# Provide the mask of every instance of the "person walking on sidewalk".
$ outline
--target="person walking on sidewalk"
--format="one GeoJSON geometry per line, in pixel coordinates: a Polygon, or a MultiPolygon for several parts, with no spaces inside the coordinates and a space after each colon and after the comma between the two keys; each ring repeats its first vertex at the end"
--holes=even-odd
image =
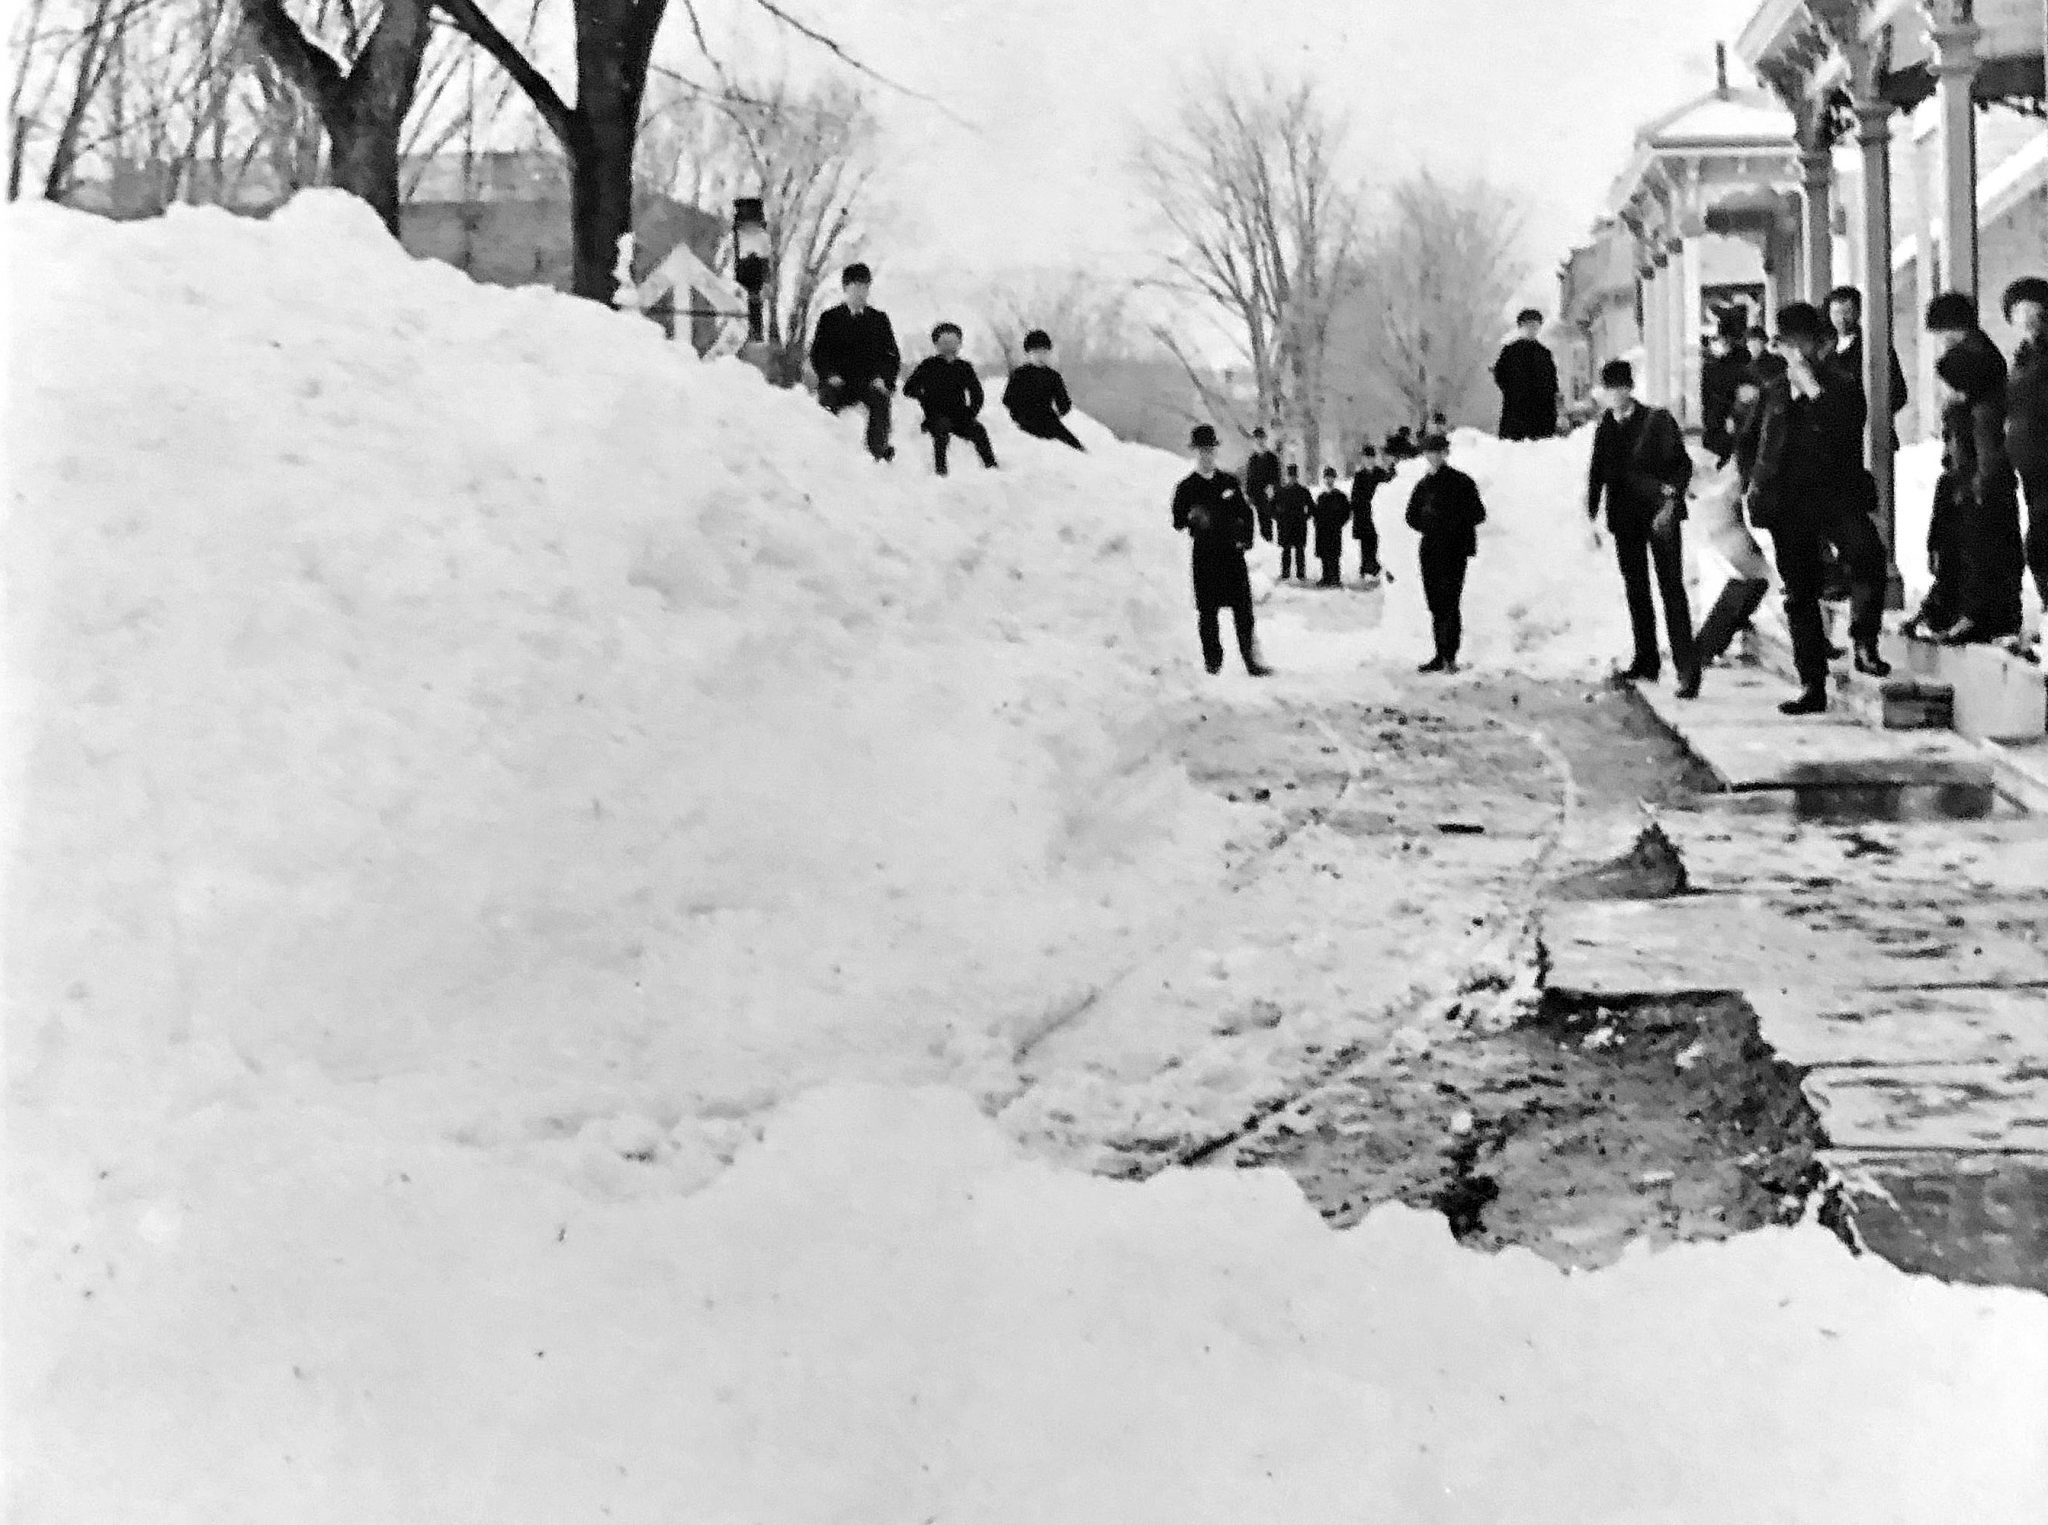
{"type": "Polygon", "coordinates": [[[1434,656],[1417,670],[1426,673],[1455,673],[1462,639],[1462,594],[1470,560],[1476,555],[1476,530],[1487,515],[1475,482],[1469,476],[1448,465],[1449,441],[1444,434],[1429,434],[1420,442],[1427,470],[1412,492],[1406,511],[1406,524],[1418,533],[1421,579],[1433,626],[1434,656]]]}
{"type": "Polygon", "coordinates": [[[1817,308],[1793,302],[1778,312],[1778,347],[1786,369],[1764,381],[1754,458],[1745,505],[1751,525],[1772,535],[1801,692],[1779,706],[1786,715],[1818,714],[1827,708],[1829,648],[1820,608],[1824,569],[1822,545],[1835,545],[1849,576],[1852,608],[1851,633],[1858,669],[1881,677],[1890,671],[1878,653],[1887,561],[1876,527],[1863,508],[1863,430],[1867,409],[1860,389],[1850,387],[1827,361],[1830,333],[1817,308]]]}
{"type": "Polygon", "coordinates": [[[1252,436],[1253,447],[1246,461],[1245,474],[1245,487],[1256,515],[1260,536],[1270,543],[1274,537],[1274,515],[1277,496],[1281,486],[1282,471],[1279,456],[1269,448],[1267,432],[1262,426],[1254,429],[1252,436]]]}
{"type": "Polygon", "coordinates": [[[1676,419],[1665,409],[1640,405],[1634,394],[1634,373],[1628,362],[1615,359],[1604,366],[1599,379],[1608,404],[1595,432],[1588,486],[1588,516],[1597,522],[1604,504],[1630,614],[1634,647],[1633,662],[1623,676],[1636,681],[1654,681],[1660,669],[1656,614],[1650,583],[1653,569],[1662,600],[1678,698],[1696,698],[1701,680],[1684,580],[1682,537],[1686,489],[1695,470],[1676,419]]]}
{"type": "Polygon", "coordinates": [[[1309,529],[1314,509],[1314,497],[1309,488],[1299,481],[1299,464],[1289,462],[1286,468],[1287,482],[1279,490],[1275,500],[1274,521],[1282,556],[1281,579],[1291,576],[1306,581],[1306,559],[1309,529]]]}
{"type": "Polygon", "coordinates": [[[1205,666],[1211,674],[1220,672],[1224,658],[1219,629],[1220,610],[1232,610],[1239,653],[1248,674],[1260,678],[1270,672],[1257,655],[1253,601],[1244,556],[1254,542],[1256,531],[1252,510],[1238,478],[1217,468],[1218,438],[1213,427],[1204,423],[1193,429],[1189,446],[1196,454],[1196,469],[1178,484],[1173,495],[1173,526],[1190,535],[1192,580],[1198,616],[1198,630],[1205,666]]]}
{"type": "Polygon", "coordinates": [[[2003,308],[2007,321],[2022,333],[2022,340],[2014,355],[2007,387],[2006,446],[2024,492],[2028,517],[2025,548],[2036,591],[2044,607],[2048,609],[2048,279],[2032,275],[2012,282],[2003,295],[2003,308]]]}
{"type": "Polygon", "coordinates": [[[2021,626],[2025,556],[2019,522],[2018,486],[2007,450],[2008,372],[2004,358],[1978,324],[1975,300],[1965,293],[1949,292],[1934,297],[1925,314],[1928,339],[1936,351],[1935,373],[1945,387],[1942,411],[1943,467],[1928,538],[1933,585],[1909,628],[1948,645],[1994,642],[2017,636],[2021,626]]]}
{"type": "Polygon", "coordinates": [[[1053,365],[1053,341],[1044,330],[1032,330],[1023,341],[1024,360],[1009,376],[1001,401],[1021,433],[1064,444],[1078,451],[1086,449],[1063,421],[1074,407],[1060,372],[1053,365]]]}
{"type": "MultiPolygon", "coordinates": [[[[1498,437],[1504,441],[1524,441],[1549,438],[1556,434],[1559,390],[1555,359],[1539,339],[1543,324],[1543,314],[1534,308],[1521,311],[1516,318],[1518,337],[1504,346],[1491,372],[1503,399],[1498,437]]],[[[1446,432],[1433,420],[1433,432],[1446,432]]]]}
{"type": "Polygon", "coordinates": [[[932,438],[936,475],[948,475],[948,446],[955,435],[972,444],[985,468],[996,468],[997,462],[987,430],[978,418],[985,401],[984,389],[973,365],[960,356],[962,333],[957,323],[941,322],[931,333],[939,353],[920,362],[903,386],[904,397],[919,401],[924,413],[924,429],[932,438]]]}
{"type": "Polygon", "coordinates": [[[1320,587],[1342,587],[1341,567],[1343,534],[1351,519],[1350,497],[1338,486],[1338,475],[1335,467],[1325,467],[1323,474],[1323,487],[1314,504],[1314,546],[1321,568],[1320,587]]]}
{"type": "Polygon", "coordinates": [[[842,275],[843,301],[820,316],[808,357],[819,382],[818,402],[834,415],[857,403],[867,410],[866,446],[877,460],[891,461],[891,394],[901,370],[901,357],[890,321],[885,313],[868,305],[873,276],[865,263],[848,264],[842,275]]]}
{"type": "Polygon", "coordinates": [[[1379,540],[1373,513],[1374,498],[1380,486],[1394,477],[1395,471],[1391,464],[1382,465],[1375,448],[1369,443],[1362,446],[1360,463],[1351,483],[1352,530],[1360,549],[1361,578],[1379,580],[1383,575],[1379,557],[1379,540]]]}

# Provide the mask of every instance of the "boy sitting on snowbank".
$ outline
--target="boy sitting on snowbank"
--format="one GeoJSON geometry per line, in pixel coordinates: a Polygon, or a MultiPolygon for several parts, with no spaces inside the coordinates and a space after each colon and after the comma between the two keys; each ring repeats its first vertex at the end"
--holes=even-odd
{"type": "Polygon", "coordinates": [[[953,435],[970,441],[986,469],[998,465],[986,430],[977,417],[986,398],[973,364],[959,357],[963,333],[957,324],[942,321],[931,333],[939,352],[920,363],[903,387],[904,396],[917,400],[924,410],[924,430],[932,436],[936,475],[948,475],[948,446],[953,435]]]}

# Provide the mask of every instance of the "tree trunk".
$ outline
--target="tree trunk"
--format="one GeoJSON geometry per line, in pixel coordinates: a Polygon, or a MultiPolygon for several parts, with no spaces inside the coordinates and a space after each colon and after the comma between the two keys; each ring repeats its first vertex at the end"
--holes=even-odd
{"type": "Polygon", "coordinates": [[[374,109],[346,110],[324,117],[329,139],[329,178],[333,185],[366,201],[393,237],[399,234],[399,121],[374,109]]]}
{"type": "Polygon", "coordinates": [[[429,5],[423,0],[386,0],[376,27],[346,75],[334,60],[314,46],[275,0],[249,6],[247,14],[263,52],[316,108],[329,139],[330,182],[367,202],[394,237],[398,235],[400,141],[405,117],[412,103],[431,30],[429,5]]]}
{"type": "Polygon", "coordinates": [[[633,169],[649,55],[666,0],[585,0],[577,6],[577,95],[569,151],[571,186],[573,265],[573,294],[609,304],[615,293],[619,239],[633,227],[633,169]]]}
{"type": "Polygon", "coordinates": [[[572,294],[608,304],[615,296],[619,239],[633,229],[633,190],[632,167],[635,117],[598,109],[587,97],[577,111],[578,127],[569,155],[573,255],[572,294]]]}

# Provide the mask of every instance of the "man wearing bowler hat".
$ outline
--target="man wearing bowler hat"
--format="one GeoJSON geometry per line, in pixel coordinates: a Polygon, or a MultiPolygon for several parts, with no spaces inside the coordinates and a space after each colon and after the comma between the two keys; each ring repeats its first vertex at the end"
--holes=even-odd
{"type": "Polygon", "coordinates": [[[1253,604],[1244,557],[1258,533],[1252,508],[1237,477],[1217,467],[1218,437],[1213,427],[1204,423],[1193,430],[1189,444],[1196,457],[1196,468],[1176,486],[1173,498],[1173,527],[1190,535],[1192,575],[1204,663],[1211,674],[1221,671],[1224,659],[1218,615],[1227,606],[1233,613],[1238,648],[1248,674],[1258,678],[1270,672],[1256,652],[1253,604]]]}

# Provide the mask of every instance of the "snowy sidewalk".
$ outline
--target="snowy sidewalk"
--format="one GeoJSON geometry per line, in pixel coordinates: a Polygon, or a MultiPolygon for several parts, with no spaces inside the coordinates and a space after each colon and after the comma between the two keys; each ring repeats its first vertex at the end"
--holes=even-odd
{"type": "Polygon", "coordinates": [[[2040,1207],[2048,1177],[2048,820],[1996,808],[1992,771],[1976,745],[1946,732],[1884,732],[1839,716],[1791,721],[1774,710],[1783,684],[1749,670],[1716,670],[1701,701],[1686,705],[1647,685],[1640,696],[1732,791],[1725,799],[1664,819],[1698,893],[1665,900],[1603,902],[1550,908],[1542,923],[1552,991],[1606,998],[1715,990],[1739,991],[1757,1013],[1761,1036],[1783,1060],[1801,1067],[1839,1165],[1887,1188],[1939,1194],[1948,1229],[1921,1232],[1994,1233],[2020,1246],[2048,1244],[2048,1215],[2040,1207]],[[1873,799],[1896,817],[1924,804],[1926,819],[1859,820],[1853,801],[1873,799]]]}

